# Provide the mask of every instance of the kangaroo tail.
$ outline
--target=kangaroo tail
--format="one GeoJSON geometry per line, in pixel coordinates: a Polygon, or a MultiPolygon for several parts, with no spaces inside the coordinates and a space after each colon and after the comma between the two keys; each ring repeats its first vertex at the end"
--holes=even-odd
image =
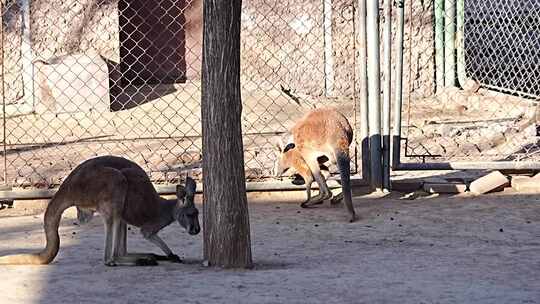
{"type": "Polygon", "coordinates": [[[44,217],[44,227],[46,238],[46,245],[44,249],[38,253],[34,254],[19,254],[3,256],[0,257],[0,264],[5,265],[16,265],[39,264],[49,264],[56,256],[59,250],[60,240],[58,230],[61,217],[64,210],[74,205],[65,202],[60,193],[56,193],[58,194],[52,199],[47,207],[44,217]]]}
{"type": "Polygon", "coordinates": [[[350,216],[349,222],[354,222],[356,219],[354,208],[352,204],[352,190],[350,180],[350,160],[349,155],[343,152],[339,152],[336,156],[337,165],[340,173],[344,204],[350,216]]]}

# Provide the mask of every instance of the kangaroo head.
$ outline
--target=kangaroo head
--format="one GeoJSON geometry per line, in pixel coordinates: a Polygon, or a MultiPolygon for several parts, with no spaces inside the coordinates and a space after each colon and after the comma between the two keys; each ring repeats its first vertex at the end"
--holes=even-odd
{"type": "Polygon", "coordinates": [[[290,168],[292,167],[293,163],[293,159],[295,151],[295,147],[296,147],[294,143],[289,143],[283,147],[283,144],[278,144],[276,151],[276,160],[274,164],[274,174],[277,178],[282,175],[290,168]]]}
{"type": "Polygon", "coordinates": [[[196,184],[194,180],[187,176],[185,187],[183,187],[180,185],[177,186],[177,203],[175,213],[175,218],[181,226],[187,230],[189,234],[194,235],[198,234],[200,232],[200,228],[198,216],[199,214],[198,210],[195,206],[194,202],[194,198],[196,190],[196,184]]]}

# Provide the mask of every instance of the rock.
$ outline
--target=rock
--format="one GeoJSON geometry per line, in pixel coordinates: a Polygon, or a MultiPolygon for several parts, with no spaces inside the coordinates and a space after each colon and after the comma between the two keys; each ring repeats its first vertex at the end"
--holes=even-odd
{"type": "Polygon", "coordinates": [[[511,185],[512,189],[513,189],[520,192],[540,192],[540,177],[517,176],[513,176],[511,181],[511,185]]]}
{"type": "Polygon", "coordinates": [[[461,193],[465,192],[467,190],[467,186],[465,184],[451,183],[447,182],[445,183],[425,183],[423,187],[424,191],[428,193],[448,193],[452,194],[461,193]]]}
{"type": "Polygon", "coordinates": [[[463,89],[464,90],[470,93],[476,93],[480,88],[480,83],[473,79],[470,78],[466,79],[462,85],[463,89]]]}
{"type": "Polygon", "coordinates": [[[501,190],[510,183],[509,182],[508,178],[498,171],[495,171],[477,179],[471,183],[469,188],[472,193],[477,194],[483,194],[492,191],[501,190]]]}
{"type": "Polygon", "coordinates": [[[76,54],[57,57],[47,60],[38,60],[34,62],[37,72],[37,83],[35,84],[38,89],[40,103],[36,105],[36,112],[52,111],[57,114],[62,113],[85,112],[93,110],[101,112],[108,111],[110,106],[109,85],[109,76],[107,64],[98,54],[91,52],[87,54],[76,54]]]}

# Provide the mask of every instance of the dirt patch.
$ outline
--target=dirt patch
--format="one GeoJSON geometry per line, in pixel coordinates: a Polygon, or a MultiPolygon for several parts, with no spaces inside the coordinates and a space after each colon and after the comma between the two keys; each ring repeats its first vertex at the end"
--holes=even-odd
{"type": "MultiPolygon", "coordinates": [[[[87,226],[74,225],[75,213],[73,209],[67,210],[60,228],[62,243],[60,253],[52,265],[44,266],[0,266],[0,276],[4,291],[0,303],[52,303],[75,299],[79,303],[169,303],[180,300],[185,303],[387,303],[398,301],[405,303],[538,303],[540,274],[540,195],[512,196],[502,194],[474,197],[462,196],[399,200],[397,195],[382,197],[369,196],[355,199],[355,207],[362,220],[352,224],[345,223],[343,206],[331,207],[327,204],[318,208],[302,209],[297,204],[304,198],[301,192],[282,192],[279,198],[269,194],[250,194],[250,208],[253,254],[256,268],[249,271],[207,269],[202,266],[202,235],[191,237],[174,224],[164,230],[161,237],[186,260],[185,264],[162,264],[158,267],[136,268],[107,268],[102,264],[103,228],[100,219],[95,219],[87,226]]],[[[0,222],[0,254],[37,250],[43,246],[42,217],[34,216],[3,218],[0,222]]],[[[130,250],[138,252],[150,251],[157,252],[157,248],[142,239],[134,228],[129,233],[130,250]]]]}
{"type": "Polygon", "coordinates": [[[0,210],[0,218],[5,217],[12,217],[32,215],[37,215],[43,213],[45,210],[49,201],[50,200],[27,200],[23,201],[14,201],[12,206],[5,205],[4,204],[0,210]]]}

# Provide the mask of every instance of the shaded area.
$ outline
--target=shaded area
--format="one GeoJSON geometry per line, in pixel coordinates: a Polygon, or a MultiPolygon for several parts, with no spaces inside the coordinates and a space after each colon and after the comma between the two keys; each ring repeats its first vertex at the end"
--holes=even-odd
{"type": "MultiPolygon", "coordinates": [[[[106,268],[102,264],[103,229],[99,219],[93,220],[90,226],[75,227],[77,245],[69,244],[71,228],[63,238],[65,245],[55,263],[45,267],[0,267],[0,276],[9,300],[13,302],[26,302],[35,298],[37,303],[52,303],[74,297],[81,303],[110,303],[112,298],[124,302],[171,303],[181,298],[190,303],[375,303],[393,303],[397,300],[406,303],[535,303],[540,296],[538,288],[540,257],[536,254],[540,249],[540,195],[486,195],[473,198],[465,196],[426,198],[414,200],[399,200],[399,192],[383,198],[371,196],[355,199],[355,206],[361,219],[353,224],[345,223],[343,206],[331,207],[327,204],[311,209],[302,209],[298,206],[306,194],[299,192],[249,194],[255,270],[251,271],[223,271],[201,267],[202,258],[202,236],[190,237],[174,224],[164,230],[162,236],[180,256],[187,260],[187,264],[166,264],[149,268],[106,268]]],[[[10,235],[9,242],[0,232],[0,253],[15,248],[29,248],[42,239],[37,230],[27,237],[10,235]]],[[[144,241],[133,228],[129,233],[129,247],[137,251],[157,251],[154,246],[144,241]]],[[[0,220],[0,230],[19,221],[39,224],[41,219],[23,217],[0,220]]]]}

